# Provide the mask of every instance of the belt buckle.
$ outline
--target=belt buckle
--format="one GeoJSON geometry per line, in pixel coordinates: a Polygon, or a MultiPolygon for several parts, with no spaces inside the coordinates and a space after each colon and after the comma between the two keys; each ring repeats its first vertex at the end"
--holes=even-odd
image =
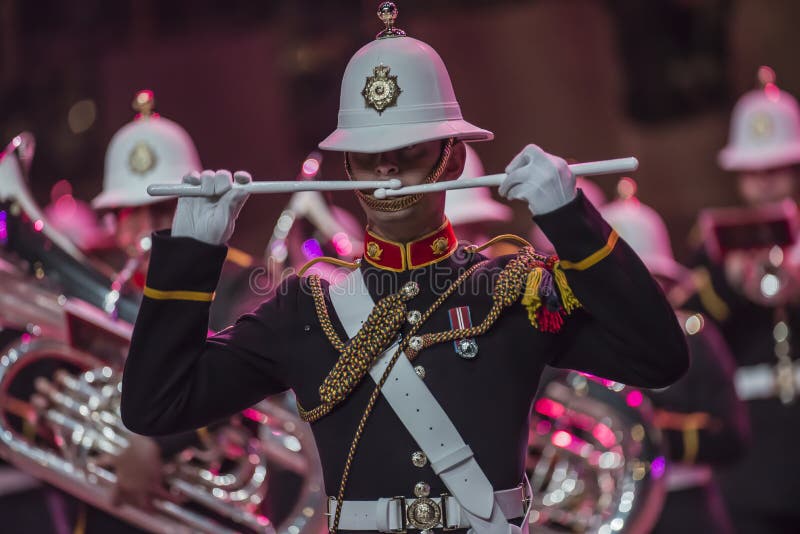
{"type": "Polygon", "coordinates": [[[406,506],[405,497],[401,496],[396,496],[389,499],[390,506],[394,501],[398,501],[399,510],[399,514],[401,525],[400,529],[390,529],[387,531],[391,533],[402,534],[406,534],[406,506]]]}
{"type": "Polygon", "coordinates": [[[407,521],[412,527],[421,531],[429,530],[436,527],[441,523],[442,517],[442,509],[438,503],[428,497],[418,497],[406,508],[406,517],[407,521]]]}
{"type": "Polygon", "coordinates": [[[523,517],[528,510],[531,504],[532,499],[532,495],[528,491],[528,486],[525,482],[521,482],[519,486],[521,490],[522,495],[522,499],[521,499],[523,507],[522,514],[523,517]]]}
{"type": "Polygon", "coordinates": [[[455,530],[459,528],[458,524],[451,526],[449,525],[447,513],[447,505],[448,501],[451,497],[451,495],[447,493],[442,493],[440,496],[441,518],[442,531],[451,531],[455,530]]]}

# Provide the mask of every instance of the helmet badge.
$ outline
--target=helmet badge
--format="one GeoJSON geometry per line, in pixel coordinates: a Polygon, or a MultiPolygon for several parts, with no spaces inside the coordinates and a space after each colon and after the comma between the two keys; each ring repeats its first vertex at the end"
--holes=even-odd
{"type": "Polygon", "coordinates": [[[380,115],[388,107],[396,105],[398,96],[402,91],[397,82],[397,76],[390,76],[391,67],[380,64],[373,69],[373,75],[366,78],[366,82],[362,94],[365,99],[365,106],[374,108],[380,115]]]}
{"type": "Polygon", "coordinates": [[[750,124],[752,131],[756,138],[760,138],[761,139],[770,137],[773,133],[774,127],[772,119],[767,113],[761,112],[753,117],[750,124]]]}
{"type": "Polygon", "coordinates": [[[130,169],[137,174],[144,174],[151,170],[156,165],[157,159],[154,152],[148,144],[144,142],[138,142],[131,151],[128,161],[130,169]]]}
{"type": "MultiPolygon", "coordinates": [[[[146,143],[141,141],[136,143],[130,153],[128,160],[129,167],[134,173],[142,175],[151,170],[157,164],[157,159],[154,150],[146,143]]],[[[155,105],[154,92],[146,89],[136,93],[132,106],[135,111],[137,111],[136,120],[147,119],[158,116],[153,110],[155,105]]]]}

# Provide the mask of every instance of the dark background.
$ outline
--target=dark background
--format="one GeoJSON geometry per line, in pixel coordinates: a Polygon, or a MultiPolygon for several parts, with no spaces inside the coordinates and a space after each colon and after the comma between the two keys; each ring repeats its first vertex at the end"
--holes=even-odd
{"type": "MultiPolygon", "coordinates": [[[[640,157],[639,196],[666,216],[679,259],[688,255],[687,237],[699,208],[732,203],[736,200],[733,177],[717,169],[716,153],[726,142],[728,114],[737,96],[754,87],[756,67],[766,63],[776,69],[781,88],[800,96],[800,68],[798,64],[800,3],[794,0],[401,0],[398,26],[437,49],[447,64],[466,119],[495,132],[496,141],[474,145],[489,172],[499,172],[526,143],[533,142],[554,153],[582,161],[632,155],[640,157]]],[[[138,88],[154,89],[159,113],[182,124],[194,138],[206,168],[249,169],[257,179],[288,179],[294,177],[304,156],[335,127],[340,77],[351,54],[381,29],[374,14],[378,1],[172,0],[0,0],[0,144],[24,129],[36,134],[37,150],[31,174],[32,190],[42,204],[48,203],[50,187],[61,178],[71,181],[75,196],[88,201],[101,190],[104,150],[114,132],[134,117],[129,103],[138,88]],[[71,109],[83,119],[78,130],[67,121],[71,109]]],[[[251,198],[241,217],[233,243],[260,255],[287,197],[261,196],[251,198]]],[[[325,178],[341,178],[341,155],[329,153],[324,166],[325,178]]],[[[531,224],[524,207],[518,204],[512,230],[525,234],[531,224]]],[[[597,181],[610,196],[617,179],[600,177],[597,181]]],[[[354,208],[349,194],[334,199],[354,208]]]]}

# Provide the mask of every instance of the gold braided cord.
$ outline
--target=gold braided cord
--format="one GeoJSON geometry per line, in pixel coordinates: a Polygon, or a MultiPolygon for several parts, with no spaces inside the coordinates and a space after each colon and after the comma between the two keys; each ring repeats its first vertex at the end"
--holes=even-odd
{"type": "MultiPolygon", "coordinates": [[[[339,337],[332,323],[328,312],[320,282],[318,277],[312,275],[309,280],[317,314],[324,332],[335,349],[341,353],[346,345],[339,337]]],[[[407,350],[407,340],[416,333],[422,325],[460,285],[476,270],[488,262],[484,261],[472,266],[459,276],[437,300],[423,313],[419,322],[411,327],[407,336],[400,346],[400,350],[407,350]]],[[[340,401],[335,402],[325,402],[310,410],[306,410],[298,405],[300,416],[306,422],[312,423],[327,415],[340,401]]],[[[368,330],[362,326],[362,331],[368,330]]],[[[380,346],[379,351],[384,348],[380,346]]]]}
{"type": "Polygon", "coordinates": [[[522,248],[518,255],[510,261],[499,274],[495,284],[492,299],[492,306],[483,321],[478,325],[469,328],[452,330],[435,333],[422,334],[423,346],[419,351],[410,350],[406,352],[410,360],[414,360],[422,349],[427,348],[436,344],[461,339],[477,337],[487,332],[494,324],[504,309],[510,306],[518,300],[525,286],[525,282],[534,262],[540,261],[541,256],[537,255],[531,247],[522,248]]]}
{"type": "Polygon", "coordinates": [[[338,336],[328,314],[327,307],[324,298],[320,277],[317,275],[313,275],[308,278],[315,306],[315,310],[323,331],[333,347],[339,352],[343,351],[345,346],[344,342],[338,336]]]}
{"type": "MultiPolygon", "coordinates": [[[[556,268],[558,262],[557,258],[544,256],[535,252],[532,247],[524,247],[505,267],[497,276],[492,297],[492,305],[486,317],[479,325],[469,328],[422,335],[424,348],[440,343],[482,335],[492,327],[504,309],[515,303],[525,291],[530,273],[536,269],[548,268],[552,270],[556,268]]],[[[455,280],[422,315],[419,321],[411,327],[392,356],[387,367],[372,392],[355,432],[346,460],[337,496],[337,504],[331,533],[337,531],[341,515],[341,509],[353,462],[367,422],[372,412],[383,387],[399,357],[404,354],[412,361],[419,355],[420,351],[409,349],[409,342],[437,309],[478,269],[488,264],[488,260],[473,265],[455,280]]],[[[323,329],[334,347],[341,352],[343,347],[347,346],[339,337],[332,325],[318,278],[312,279],[311,286],[317,312],[323,329]]],[[[325,402],[308,412],[298,405],[301,416],[306,422],[315,422],[332,410],[341,399],[330,402],[325,402]]],[[[365,358],[371,366],[375,358],[371,355],[365,358]]],[[[360,332],[370,330],[378,326],[369,328],[365,325],[360,332]]],[[[381,325],[378,321],[373,325],[381,325]]]]}
{"type": "Polygon", "coordinates": [[[405,302],[409,297],[400,292],[381,299],[374,306],[364,324],[352,339],[347,342],[337,361],[319,388],[320,397],[323,403],[337,404],[345,399],[366,374],[383,349],[389,345],[405,320],[407,312],[405,302]]]}
{"type": "Polygon", "coordinates": [[[367,405],[357,427],[346,461],[337,497],[337,505],[334,518],[334,522],[330,532],[335,533],[338,528],[345,491],[353,461],[367,421],[371,414],[380,392],[398,359],[408,348],[409,339],[416,333],[421,326],[464,281],[471,276],[474,271],[489,262],[483,261],[472,266],[459,276],[437,300],[423,314],[421,320],[410,328],[408,335],[402,341],[390,360],[386,369],[373,390],[367,405]]]}
{"type": "MultiPolygon", "coordinates": [[[[386,212],[394,212],[401,211],[415,204],[422,198],[423,194],[408,195],[401,197],[385,199],[378,199],[371,195],[368,195],[356,189],[355,193],[358,199],[360,200],[372,210],[386,212]]],[[[445,170],[456,142],[456,138],[448,138],[443,147],[437,163],[425,179],[424,183],[433,183],[437,182],[445,170]]],[[[348,179],[353,180],[351,167],[348,155],[345,152],[345,169],[348,179]]]]}

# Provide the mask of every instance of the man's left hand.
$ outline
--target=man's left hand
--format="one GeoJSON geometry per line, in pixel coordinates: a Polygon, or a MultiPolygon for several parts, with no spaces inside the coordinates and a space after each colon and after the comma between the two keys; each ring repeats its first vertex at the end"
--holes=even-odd
{"type": "Polygon", "coordinates": [[[529,209],[533,215],[542,215],[553,211],[565,205],[574,199],[576,195],[576,180],[567,163],[561,158],[547,153],[535,145],[527,145],[510,163],[506,168],[507,177],[499,187],[499,195],[511,200],[522,200],[528,203],[529,209]]]}

